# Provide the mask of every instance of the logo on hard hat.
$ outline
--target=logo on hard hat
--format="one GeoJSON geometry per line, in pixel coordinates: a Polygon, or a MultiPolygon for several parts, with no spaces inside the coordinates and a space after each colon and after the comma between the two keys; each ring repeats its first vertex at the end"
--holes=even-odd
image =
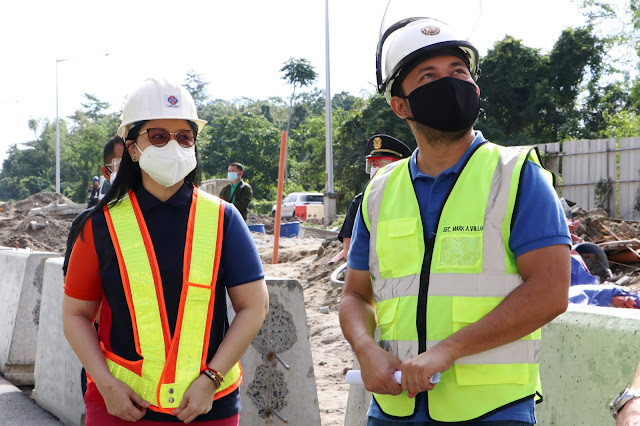
{"type": "Polygon", "coordinates": [[[380,149],[382,145],[382,139],[379,137],[375,137],[373,141],[373,145],[374,149],[380,149]]]}
{"type": "Polygon", "coordinates": [[[171,95],[173,96],[169,96],[167,100],[170,104],[174,106],[178,103],[178,99],[175,96],[171,95]]]}
{"type": "Polygon", "coordinates": [[[425,35],[429,36],[433,36],[439,34],[441,29],[435,26],[429,26],[421,29],[421,32],[425,35]]]}

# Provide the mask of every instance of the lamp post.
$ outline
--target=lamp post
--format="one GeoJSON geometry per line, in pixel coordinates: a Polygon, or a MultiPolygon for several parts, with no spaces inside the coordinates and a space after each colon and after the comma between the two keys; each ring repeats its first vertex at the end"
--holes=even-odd
{"type": "MultiPolygon", "coordinates": [[[[61,192],[60,183],[60,145],[59,122],[59,106],[58,83],[58,63],[74,59],[84,59],[87,57],[81,57],[79,58],[70,58],[56,59],[56,192],[59,193],[61,192]]],[[[99,56],[108,56],[111,54],[109,53],[98,55],[99,56]]]]}
{"type": "Polygon", "coordinates": [[[58,84],[58,63],[68,59],[56,59],[56,192],[60,194],[60,146],[59,123],[59,107],[58,84]]]}
{"type": "Polygon", "coordinates": [[[328,0],[325,0],[325,45],[326,67],[326,82],[325,105],[325,150],[326,172],[327,177],[326,181],[324,199],[324,219],[326,226],[336,218],[336,195],[334,191],[333,178],[333,161],[332,138],[332,113],[330,83],[330,58],[329,49],[330,45],[329,40],[329,9],[328,0]]]}

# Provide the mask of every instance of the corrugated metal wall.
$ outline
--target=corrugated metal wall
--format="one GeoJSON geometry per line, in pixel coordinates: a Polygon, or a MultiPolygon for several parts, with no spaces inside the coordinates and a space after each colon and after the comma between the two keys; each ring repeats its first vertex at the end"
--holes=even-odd
{"type": "Polygon", "coordinates": [[[635,209],[637,193],[640,186],[640,137],[632,138],[592,140],[580,140],[538,145],[539,149],[545,156],[545,165],[556,174],[558,194],[568,200],[573,201],[588,210],[599,206],[605,208],[613,218],[640,221],[640,212],[635,209]]]}

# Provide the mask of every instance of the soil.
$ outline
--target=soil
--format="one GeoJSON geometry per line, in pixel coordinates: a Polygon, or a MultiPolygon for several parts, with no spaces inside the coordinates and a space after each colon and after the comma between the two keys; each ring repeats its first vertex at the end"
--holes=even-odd
{"type": "MultiPolygon", "coordinates": [[[[345,260],[331,261],[342,251],[341,243],[308,236],[304,238],[279,238],[278,263],[272,264],[274,218],[249,212],[247,224],[264,224],[266,234],[252,232],[262,260],[266,277],[297,279],[303,288],[316,381],[322,426],[343,425],[349,387],[342,383],[344,375],[353,363],[354,356],[350,347],[342,335],[338,319],[338,308],[342,287],[331,282],[330,275],[345,260]]],[[[611,275],[602,275],[601,282],[617,283],[625,285],[631,293],[640,290],[640,223],[609,218],[604,210],[598,209],[587,211],[574,204],[570,209],[568,222],[576,243],[587,242],[598,244],[616,261],[609,261],[611,275]]],[[[49,192],[35,194],[21,201],[0,204],[0,246],[55,252],[63,256],[70,226],[74,216],[61,218],[27,215],[32,208],[46,206],[51,203],[74,204],[71,200],[59,194],[49,192]],[[32,220],[44,227],[33,231],[32,220]]],[[[588,254],[582,254],[585,261],[595,272],[598,268],[597,259],[590,258],[588,254]]],[[[319,222],[311,225],[321,226],[319,222]]]]}
{"type": "MultiPolygon", "coordinates": [[[[266,234],[252,232],[268,277],[296,279],[303,287],[319,403],[322,426],[343,425],[349,387],[342,383],[344,375],[353,362],[353,353],[342,335],[338,320],[338,306],[342,287],[330,283],[329,275],[343,260],[336,264],[329,264],[330,260],[341,251],[341,244],[337,241],[326,242],[322,239],[312,237],[298,238],[279,238],[278,264],[272,263],[274,218],[248,212],[247,224],[264,224],[266,234]],[[320,307],[328,307],[328,313],[320,313],[320,307]]],[[[33,195],[21,201],[2,203],[0,207],[0,246],[58,253],[64,255],[68,233],[75,215],[60,218],[41,215],[28,215],[32,208],[48,206],[53,203],[74,205],[71,200],[52,191],[33,195]],[[32,220],[44,226],[36,231],[31,227],[32,220]]],[[[299,219],[289,219],[282,222],[295,221],[299,219]]],[[[319,220],[313,225],[320,226],[319,220]]]]}

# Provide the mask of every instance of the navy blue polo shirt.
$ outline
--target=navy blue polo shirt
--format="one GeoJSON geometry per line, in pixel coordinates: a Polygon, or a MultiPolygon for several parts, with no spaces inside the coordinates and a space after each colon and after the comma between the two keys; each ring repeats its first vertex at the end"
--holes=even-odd
{"type": "MultiPolygon", "coordinates": [[[[77,239],[72,253],[65,285],[65,293],[71,297],[87,300],[96,300],[96,295],[102,293],[102,309],[99,332],[100,341],[110,350],[125,359],[133,361],[142,359],[136,352],[132,325],[114,247],[109,234],[104,211],[94,212],[85,226],[84,234],[90,222],[93,239],[93,247],[87,247],[89,241],[81,236],[77,239]],[[88,271],[86,265],[91,263],[90,256],[97,256],[97,266],[88,271]],[[74,273],[74,266],[81,271],[74,273]]],[[[170,330],[173,336],[176,324],[182,287],[184,253],[189,213],[192,199],[193,187],[185,183],[171,198],[164,202],[157,199],[141,186],[134,190],[152,241],[161,277],[164,297],[170,330]]],[[[215,293],[214,310],[207,360],[210,361],[220,344],[228,328],[225,289],[262,279],[264,275],[261,261],[257,249],[244,220],[232,204],[225,202],[221,256],[215,293]]],[[[239,391],[235,390],[227,396],[214,401],[213,408],[209,413],[198,417],[197,421],[221,419],[235,415],[241,409],[239,391]]],[[[174,416],[149,410],[143,419],[159,421],[180,421],[174,416]]],[[[88,397],[99,398],[94,383],[90,383],[87,392],[88,397]]]]}

